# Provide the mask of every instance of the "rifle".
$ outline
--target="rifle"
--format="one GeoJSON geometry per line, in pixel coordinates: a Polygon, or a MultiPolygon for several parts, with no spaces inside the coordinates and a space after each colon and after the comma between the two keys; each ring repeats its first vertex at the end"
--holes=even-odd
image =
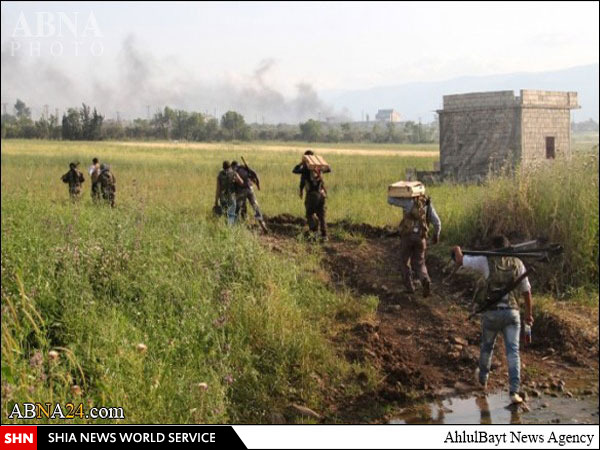
{"type": "MultiPolygon", "coordinates": [[[[537,240],[526,242],[512,246],[496,249],[490,251],[462,250],[463,255],[480,256],[490,256],[494,257],[511,256],[522,258],[530,257],[542,260],[548,260],[550,256],[561,254],[564,250],[560,244],[550,244],[546,246],[530,248],[524,248],[530,245],[537,243],[537,240]]],[[[454,255],[452,252],[451,256],[454,260],[454,255]]]]}
{"type": "Polygon", "coordinates": [[[523,274],[519,276],[516,280],[503,290],[499,292],[493,292],[488,301],[474,312],[469,315],[468,320],[472,318],[476,315],[488,309],[492,306],[500,301],[504,296],[508,294],[518,286],[525,277],[527,277],[531,270],[527,269],[523,274]]]}
{"type": "Polygon", "coordinates": [[[260,190],[260,182],[257,173],[251,169],[250,169],[245,160],[243,156],[241,158],[245,168],[248,172],[249,176],[249,179],[253,181],[256,185],[258,190],[260,190]]]}

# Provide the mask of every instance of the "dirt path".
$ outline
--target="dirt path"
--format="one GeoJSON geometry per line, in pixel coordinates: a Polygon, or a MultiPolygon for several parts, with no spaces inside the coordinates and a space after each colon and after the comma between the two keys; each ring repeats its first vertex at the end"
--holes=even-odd
{"type": "MultiPolygon", "coordinates": [[[[480,327],[478,319],[468,321],[467,305],[472,293],[472,280],[469,275],[459,272],[448,279],[449,267],[439,258],[428,255],[427,265],[433,282],[432,295],[424,299],[419,290],[413,295],[404,294],[399,271],[399,240],[395,230],[342,222],[330,225],[331,236],[342,233],[358,236],[356,240],[334,238],[322,247],[324,268],[329,274],[330,283],[336,288],[351,288],[357,295],[372,294],[380,299],[376,322],[360,323],[336,336],[338,346],[349,361],[365,361],[377,367],[384,376],[374,392],[365,392],[362,397],[348,397],[342,394],[331,395],[327,421],[356,423],[387,421],[389,406],[402,407],[417,401],[438,399],[472,391],[475,370],[479,353],[480,327]]],[[[597,395],[598,367],[598,325],[596,316],[572,307],[558,315],[547,313],[537,317],[534,327],[534,344],[521,351],[523,390],[532,396],[574,396],[597,395]],[[561,386],[561,380],[590,380],[587,385],[570,381],[561,386]]],[[[284,246],[302,232],[303,218],[282,215],[267,220],[272,233],[264,238],[271,246],[284,246]]],[[[507,368],[503,342],[500,337],[495,350],[489,385],[490,390],[507,388],[507,368]]]]}
{"type": "MultiPolygon", "coordinates": [[[[279,152],[292,152],[301,155],[306,149],[302,147],[281,145],[258,145],[250,143],[244,144],[222,143],[184,142],[118,142],[117,145],[128,147],[144,147],[189,149],[196,150],[205,150],[232,149],[241,148],[255,150],[279,152]]],[[[311,146],[312,149],[320,154],[355,155],[388,156],[421,157],[439,157],[439,151],[423,150],[391,150],[350,148],[334,148],[311,146]]]]}

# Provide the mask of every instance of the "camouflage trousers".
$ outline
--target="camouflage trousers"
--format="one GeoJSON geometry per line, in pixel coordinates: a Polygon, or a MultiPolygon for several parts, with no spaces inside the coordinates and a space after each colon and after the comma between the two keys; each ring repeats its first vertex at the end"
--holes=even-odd
{"type": "Polygon", "coordinates": [[[91,189],[91,196],[94,201],[96,201],[100,199],[101,197],[100,187],[100,183],[98,182],[92,182],[91,189]]]}
{"type": "Polygon", "coordinates": [[[102,198],[113,207],[115,206],[115,191],[111,189],[103,189],[102,192],[102,198]]]}
{"type": "Polygon", "coordinates": [[[77,185],[78,186],[69,186],[69,193],[71,200],[78,200],[80,196],[81,192],[81,186],[77,185]]]}
{"type": "Polygon", "coordinates": [[[407,289],[414,290],[411,267],[414,270],[420,281],[430,281],[427,269],[425,263],[426,239],[417,234],[409,234],[401,236],[400,254],[401,268],[404,283],[407,289]]]}
{"type": "Polygon", "coordinates": [[[249,201],[252,207],[255,212],[255,218],[262,221],[263,217],[258,204],[256,197],[252,188],[247,188],[240,191],[236,194],[236,216],[239,218],[246,218],[246,201],[249,201]]]}
{"type": "Polygon", "coordinates": [[[306,193],[305,201],[306,217],[310,231],[315,232],[320,228],[321,235],[327,238],[326,209],[326,197],[318,191],[310,191],[306,193]]]}

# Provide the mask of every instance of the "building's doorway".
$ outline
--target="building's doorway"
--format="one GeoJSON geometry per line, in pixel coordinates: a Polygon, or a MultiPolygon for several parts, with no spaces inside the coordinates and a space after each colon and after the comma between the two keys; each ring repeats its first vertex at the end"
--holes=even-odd
{"type": "Polygon", "coordinates": [[[555,157],[555,137],[546,137],[546,158],[549,159],[554,159],[555,157]]]}

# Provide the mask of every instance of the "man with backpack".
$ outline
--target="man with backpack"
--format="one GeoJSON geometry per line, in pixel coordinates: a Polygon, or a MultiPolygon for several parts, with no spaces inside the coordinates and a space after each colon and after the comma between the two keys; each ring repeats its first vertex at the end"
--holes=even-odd
{"type": "Polygon", "coordinates": [[[222,168],[217,177],[217,182],[215,200],[215,204],[213,210],[219,214],[226,214],[229,226],[235,224],[236,214],[236,186],[241,186],[243,182],[239,175],[233,169],[228,161],[223,161],[222,168]]]}
{"type": "MultiPolygon", "coordinates": [[[[520,382],[520,363],[519,348],[520,334],[519,297],[523,298],[525,305],[525,323],[530,326],[533,324],[532,308],[533,304],[530,284],[526,276],[526,270],[521,260],[513,256],[485,256],[463,255],[460,246],[455,246],[452,252],[456,265],[466,267],[478,272],[481,276],[476,285],[473,299],[475,311],[483,309],[481,322],[482,334],[479,363],[476,375],[478,381],[482,387],[486,388],[491,365],[492,354],[498,332],[503,334],[508,365],[510,401],[514,404],[520,404],[523,400],[519,394],[520,382]],[[492,297],[498,292],[497,298],[492,297]],[[490,298],[495,301],[490,302],[490,298]]],[[[506,236],[497,236],[492,239],[493,249],[501,249],[511,246],[506,236]]]]}
{"type": "Polygon", "coordinates": [[[416,273],[421,283],[424,297],[429,297],[431,283],[425,263],[425,254],[427,247],[427,236],[429,229],[429,225],[433,225],[434,229],[432,244],[438,244],[441,228],[441,221],[429,197],[423,194],[410,198],[404,198],[388,197],[388,203],[394,206],[400,206],[403,210],[403,218],[400,224],[400,252],[401,270],[407,293],[415,293],[412,271],[416,273]]]}
{"type": "MultiPolygon", "coordinates": [[[[323,173],[330,173],[332,169],[328,166],[320,170],[314,169],[310,169],[303,158],[302,162],[293,168],[293,173],[301,175],[300,181],[299,192],[300,198],[302,198],[304,189],[306,189],[305,204],[306,217],[310,232],[315,233],[320,229],[321,235],[321,239],[324,243],[328,240],[326,218],[326,201],[327,193],[322,176],[323,173]]],[[[313,150],[308,150],[303,154],[306,156],[314,156],[313,150]]]]}
{"type": "Polygon", "coordinates": [[[72,201],[78,200],[81,192],[81,185],[85,180],[83,174],[77,168],[80,162],[71,162],[69,165],[69,171],[62,176],[61,179],[63,182],[68,184],[69,194],[72,201]]]}
{"type": "Polygon", "coordinates": [[[100,174],[98,180],[102,197],[111,207],[115,208],[116,183],[116,179],[110,169],[110,165],[106,164],[100,164],[100,174]]]}
{"type": "Polygon", "coordinates": [[[255,219],[261,227],[264,232],[268,231],[261,211],[256,198],[253,188],[253,183],[260,190],[260,182],[257,173],[246,165],[245,162],[243,166],[239,165],[237,161],[232,161],[231,167],[236,173],[242,181],[242,184],[236,183],[236,216],[239,218],[245,218],[246,213],[245,208],[246,201],[249,201],[255,213],[255,219]]]}

